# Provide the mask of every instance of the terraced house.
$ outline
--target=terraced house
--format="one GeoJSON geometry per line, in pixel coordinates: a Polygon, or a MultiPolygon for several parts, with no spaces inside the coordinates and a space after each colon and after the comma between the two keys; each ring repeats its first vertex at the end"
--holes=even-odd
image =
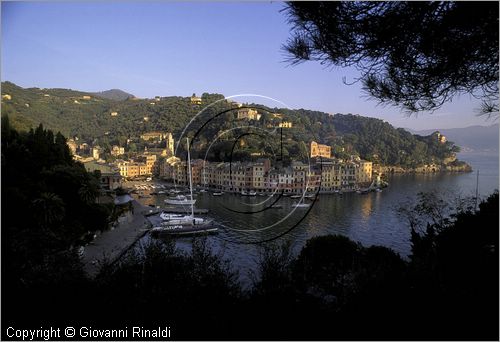
{"type": "MultiPolygon", "coordinates": [[[[270,159],[260,159],[254,163],[235,162],[231,163],[212,163],[201,160],[192,160],[193,184],[209,188],[230,192],[238,192],[251,190],[260,193],[278,191],[288,193],[300,193],[304,191],[319,191],[325,193],[341,190],[346,191],[352,191],[364,186],[368,186],[372,181],[372,167],[371,162],[358,159],[347,161],[342,161],[334,159],[324,159],[311,165],[295,161],[288,167],[278,169],[271,166],[270,159]]],[[[177,159],[172,163],[165,162],[160,173],[161,178],[181,184],[188,184],[187,163],[177,159]]]]}

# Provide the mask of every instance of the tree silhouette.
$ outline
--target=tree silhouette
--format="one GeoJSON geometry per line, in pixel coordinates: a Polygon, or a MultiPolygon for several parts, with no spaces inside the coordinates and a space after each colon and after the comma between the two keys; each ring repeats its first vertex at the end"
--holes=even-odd
{"type": "Polygon", "coordinates": [[[487,113],[498,112],[498,17],[499,11],[498,2],[355,2],[288,2],[285,11],[293,27],[292,36],[283,47],[289,56],[289,60],[293,65],[307,60],[318,61],[326,65],[346,67],[353,66],[362,74],[357,81],[361,81],[366,92],[381,103],[398,106],[411,113],[438,109],[446,102],[461,94],[470,94],[483,100],[482,112],[487,113]]]}
{"type": "Polygon", "coordinates": [[[45,228],[47,228],[54,224],[54,223],[59,222],[64,218],[65,213],[65,209],[63,200],[57,195],[53,193],[44,192],[37,198],[32,202],[35,211],[35,215],[39,220],[40,225],[45,228]]]}

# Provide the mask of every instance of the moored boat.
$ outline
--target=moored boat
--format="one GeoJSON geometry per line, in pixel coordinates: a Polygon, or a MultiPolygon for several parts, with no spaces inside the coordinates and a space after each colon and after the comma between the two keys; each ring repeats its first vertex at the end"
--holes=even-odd
{"type": "Polygon", "coordinates": [[[165,199],[164,202],[168,204],[175,205],[194,205],[196,201],[195,199],[188,199],[186,196],[182,195],[177,195],[176,197],[172,198],[165,199]]]}
{"type": "Polygon", "coordinates": [[[199,224],[170,224],[164,225],[157,227],[152,228],[151,231],[153,234],[176,235],[191,235],[207,233],[214,233],[218,231],[218,228],[214,226],[212,222],[206,222],[199,224]]]}
{"type": "MultiPolygon", "coordinates": [[[[212,232],[216,232],[217,228],[213,224],[212,220],[207,220],[194,216],[194,204],[196,200],[193,199],[193,192],[192,177],[190,156],[189,139],[187,139],[188,168],[189,186],[191,200],[187,199],[186,196],[180,195],[173,199],[166,199],[165,202],[171,204],[189,204],[191,207],[191,214],[180,217],[171,217],[171,219],[167,220],[159,227],[154,227],[151,232],[157,234],[180,235],[188,235],[212,232]]],[[[166,214],[165,216],[171,214],[166,214]]]]}

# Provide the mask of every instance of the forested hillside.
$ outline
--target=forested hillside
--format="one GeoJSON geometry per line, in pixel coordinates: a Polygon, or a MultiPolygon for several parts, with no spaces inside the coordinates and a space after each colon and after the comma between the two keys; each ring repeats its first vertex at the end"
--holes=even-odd
{"type": "MultiPolygon", "coordinates": [[[[170,96],[157,99],[138,99],[130,96],[123,100],[103,98],[94,94],[65,89],[21,88],[10,82],[2,82],[2,94],[9,94],[11,99],[2,99],[2,115],[7,114],[13,127],[22,130],[36,127],[41,123],[48,128],[69,137],[77,136],[83,141],[93,141],[103,146],[114,144],[125,145],[128,138],[134,139],[144,132],[157,130],[173,132],[176,140],[189,122],[202,108],[225,97],[219,94],[202,94],[202,105],[192,105],[189,97],[170,96]]],[[[358,154],[363,158],[384,164],[411,167],[434,161],[439,162],[460,149],[451,142],[440,143],[435,135],[424,136],[414,135],[403,129],[397,129],[382,120],[354,115],[331,114],[303,109],[294,110],[278,108],[267,108],[254,104],[247,105],[258,107],[262,116],[259,121],[250,121],[250,125],[267,130],[277,126],[280,121],[292,121],[293,129],[283,129],[283,155],[285,159],[307,159],[307,146],[312,140],[332,146],[335,157],[346,158],[352,154],[358,154]],[[283,116],[277,119],[272,113],[279,113],[283,116]]],[[[203,126],[195,142],[194,157],[203,157],[208,146],[222,132],[241,124],[235,120],[237,107],[233,102],[219,101],[204,112],[189,128],[188,133],[193,134],[203,126]],[[202,126],[208,119],[216,117],[207,124],[202,126]]],[[[244,142],[232,156],[238,158],[247,158],[258,152],[271,155],[281,148],[279,141],[264,141],[260,135],[246,136],[244,142]]],[[[228,160],[236,130],[223,136],[224,140],[213,145],[207,157],[212,160],[228,160]]]]}

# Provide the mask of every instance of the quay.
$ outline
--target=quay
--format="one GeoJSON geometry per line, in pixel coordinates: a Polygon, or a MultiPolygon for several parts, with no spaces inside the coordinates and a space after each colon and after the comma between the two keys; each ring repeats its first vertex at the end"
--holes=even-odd
{"type": "Polygon", "coordinates": [[[132,211],[125,214],[118,219],[118,223],[115,227],[103,232],[99,235],[90,243],[85,247],[81,259],[84,266],[84,269],[89,276],[94,277],[97,275],[102,265],[106,263],[111,264],[118,260],[141,238],[151,229],[152,224],[145,216],[149,211],[150,208],[141,204],[135,200],[132,200],[132,211]]]}

